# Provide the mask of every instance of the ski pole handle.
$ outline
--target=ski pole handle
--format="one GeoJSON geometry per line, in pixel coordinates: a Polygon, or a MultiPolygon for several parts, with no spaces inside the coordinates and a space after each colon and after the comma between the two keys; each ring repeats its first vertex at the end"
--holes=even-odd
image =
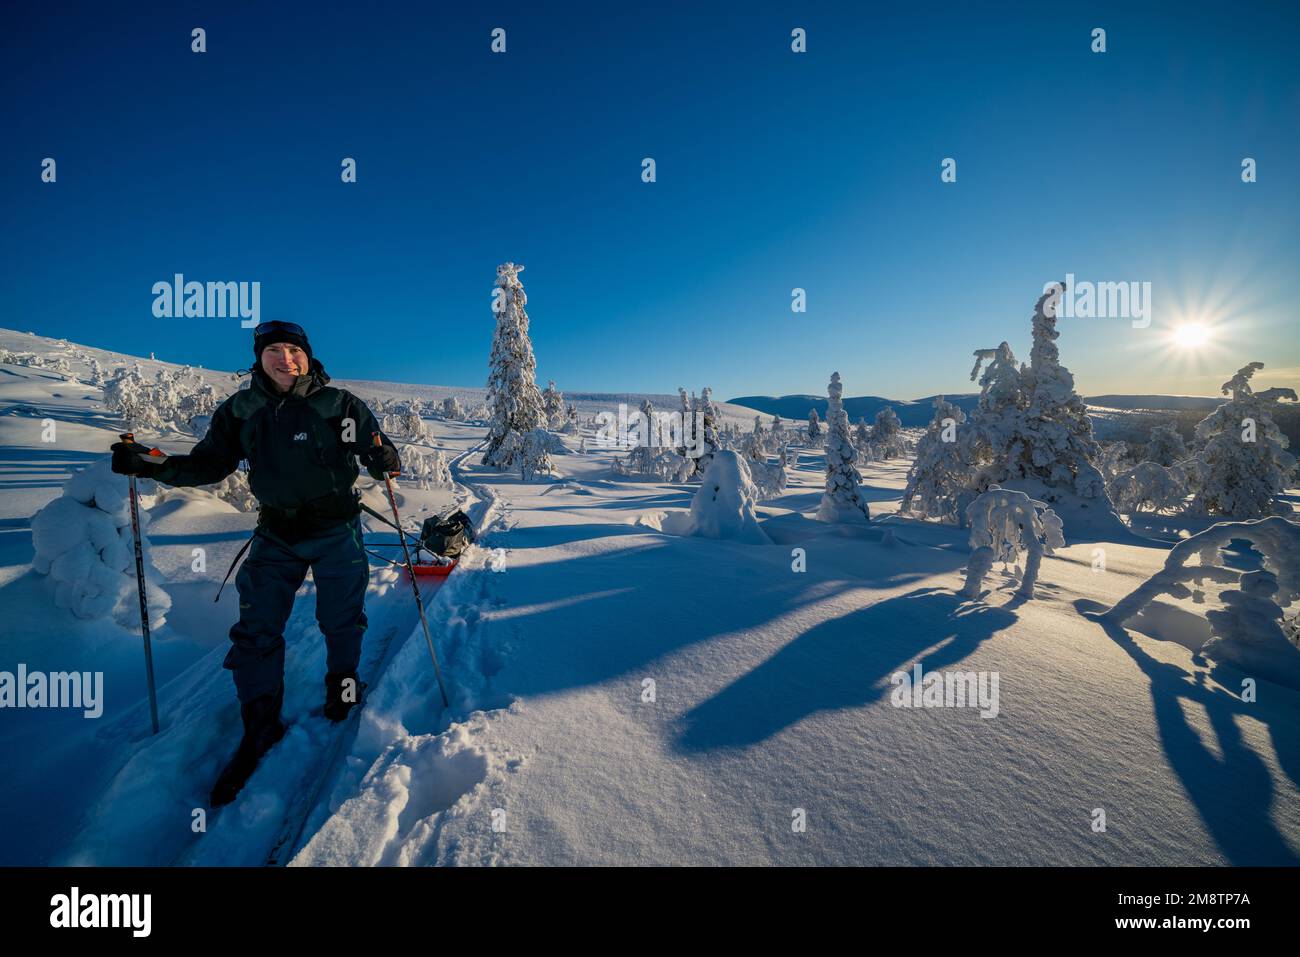
{"type": "MultiPolygon", "coordinates": [[[[372,444],[376,447],[382,447],[383,444],[380,432],[376,431],[372,433],[372,444]]],[[[395,477],[401,475],[400,471],[387,472],[386,475],[395,477]]]]}

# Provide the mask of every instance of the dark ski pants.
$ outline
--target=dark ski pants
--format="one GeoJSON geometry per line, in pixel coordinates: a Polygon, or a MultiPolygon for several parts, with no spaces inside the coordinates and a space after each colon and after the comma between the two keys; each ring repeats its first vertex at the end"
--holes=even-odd
{"type": "Polygon", "coordinates": [[[363,602],[370,574],[358,517],[292,544],[261,525],[256,529],[248,555],[235,577],[240,600],[240,620],[229,630],[232,644],[223,665],[232,671],[239,701],[246,702],[277,690],[283,680],[285,652],[284,627],[292,611],[295,596],[310,566],[316,587],[316,616],[327,645],[327,669],[331,672],[356,671],[359,662],[363,634],[367,625],[363,602]]]}

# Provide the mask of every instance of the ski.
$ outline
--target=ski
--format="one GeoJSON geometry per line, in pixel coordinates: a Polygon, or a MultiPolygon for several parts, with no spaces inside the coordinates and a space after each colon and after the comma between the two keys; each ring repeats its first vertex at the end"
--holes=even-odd
{"type": "Polygon", "coordinates": [[[384,638],[379,660],[373,676],[373,684],[361,683],[361,696],[346,718],[335,727],[327,745],[320,751],[307,779],[310,784],[295,791],[277,832],[277,836],[264,861],[264,866],[274,867],[286,865],[298,847],[312,812],[316,808],[327,785],[334,777],[334,772],[341,755],[347,752],[345,746],[353,741],[360,722],[360,716],[368,701],[369,689],[377,686],[396,651],[402,643],[393,641],[397,631],[395,627],[389,629],[384,638]]]}

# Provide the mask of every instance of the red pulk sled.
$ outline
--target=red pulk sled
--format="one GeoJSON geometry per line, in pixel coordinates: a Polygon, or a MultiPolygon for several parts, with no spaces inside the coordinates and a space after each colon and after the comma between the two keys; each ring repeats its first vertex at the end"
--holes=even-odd
{"type": "MultiPolygon", "coordinates": [[[[470,519],[459,509],[447,515],[425,519],[416,543],[410,570],[417,576],[422,577],[432,576],[445,577],[456,567],[460,554],[475,540],[474,531],[470,519]]],[[[361,508],[390,526],[395,527],[391,521],[363,504],[361,508]]],[[[405,563],[393,562],[382,556],[374,556],[403,568],[405,563]]],[[[392,547],[391,543],[374,543],[381,546],[387,544],[392,547]]]]}

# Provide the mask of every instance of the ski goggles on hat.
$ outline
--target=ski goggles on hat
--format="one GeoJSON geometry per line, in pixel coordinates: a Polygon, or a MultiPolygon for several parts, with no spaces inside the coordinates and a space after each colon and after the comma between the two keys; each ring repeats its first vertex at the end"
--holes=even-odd
{"type": "Polygon", "coordinates": [[[285,333],[300,336],[306,338],[306,332],[302,327],[296,324],[277,320],[272,320],[258,324],[253,331],[255,337],[261,337],[271,333],[285,333]]]}

